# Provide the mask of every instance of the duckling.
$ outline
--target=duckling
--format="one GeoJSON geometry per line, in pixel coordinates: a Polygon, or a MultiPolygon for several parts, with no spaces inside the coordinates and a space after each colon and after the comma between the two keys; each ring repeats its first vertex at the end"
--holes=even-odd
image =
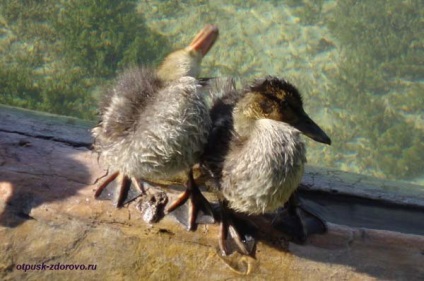
{"type": "Polygon", "coordinates": [[[216,41],[219,33],[218,28],[213,25],[207,25],[198,33],[189,46],[168,55],[157,70],[146,67],[131,68],[119,76],[114,86],[105,96],[101,105],[101,119],[98,125],[91,131],[94,138],[94,149],[101,157],[113,172],[100,185],[95,194],[97,199],[112,181],[117,180],[118,184],[118,195],[113,198],[115,205],[121,207],[129,193],[129,188],[132,184],[142,193],[146,192],[138,180],[144,180],[155,182],[163,178],[170,178],[183,172],[188,176],[188,189],[181,200],[172,205],[175,208],[182,204],[195,188],[191,183],[192,174],[191,167],[199,161],[211,127],[211,120],[209,115],[210,101],[209,93],[196,78],[199,74],[201,61],[216,41]]]}
{"type": "MultiPolygon", "coordinates": [[[[305,145],[301,137],[301,133],[318,142],[330,145],[331,141],[324,131],[305,113],[301,96],[297,89],[287,81],[269,76],[264,79],[257,80],[242,93],[232,89],[211,111],[213,126],[202,161],[202,167],[205,173],[210,175],[207,185],[211,186],[216,192],[221,202],[223,212],[221,226],[220,248],[223,254],[229,253],[225,241],[229,230],[234,233],[235,228],[232,224],[231,217],[228,213],[228,209],[246,214],[257,215],[275,211],[289,201],[302,179],[306,157],[305,145]]],[[[242,245],[240,236],[236,234],[235,241],[242,253],[249,254],[248,250],[242,245]]]]}

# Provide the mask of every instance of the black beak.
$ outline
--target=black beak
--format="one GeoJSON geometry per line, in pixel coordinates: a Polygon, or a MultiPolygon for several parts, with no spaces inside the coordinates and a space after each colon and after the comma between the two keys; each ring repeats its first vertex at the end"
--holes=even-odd
{"type": "Polygon", "coordinates": [[[331,145],[331,140],[323,130],[305,113],[303,113],[303,114],[299,121],[295,124],[293,124],[293,126],[307,136],[316,141],[319,142],[326,144],[331,145]]]}

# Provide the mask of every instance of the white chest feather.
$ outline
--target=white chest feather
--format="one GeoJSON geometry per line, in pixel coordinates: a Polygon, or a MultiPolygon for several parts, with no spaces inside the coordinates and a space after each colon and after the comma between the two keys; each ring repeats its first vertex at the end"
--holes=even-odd
{"type": "Polygon", "coordinates": [[[230,204],[230,207],[239,211],[256,214],[273,211],[284,204],[298,186],[303,175],[304,165],[306,161],[304,144],[301,139],[299,131],[283,123],[267,119],[257,120],[253,130],[250,136],[239,149],[232,150],[226,159],[223,171],[221,186],[223,194],[230,204]]]}

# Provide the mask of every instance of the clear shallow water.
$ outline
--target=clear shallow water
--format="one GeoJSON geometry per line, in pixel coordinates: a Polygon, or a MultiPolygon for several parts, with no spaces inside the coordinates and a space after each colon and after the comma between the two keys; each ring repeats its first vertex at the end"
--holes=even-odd
{"type": "Polygon", "coordinates": [[[28,9],[19,6],[19,1],[2,1],[0,13],[0,50],[4,55],[0,61],[0,102],[86,118],[94,119],[95,101],[93,97],[101,93],[101,85],[107,84],[119,70],[130,64],[145,62],[155,64],[166,52],[185,46],[199,29],[209,22],[220,27],[220,39],[204,60],[202,75],[207,76],[236,76],[247,81],[267,75],[275,75],[291,81],[303,94],[306,111],[332,137],[333,145],[329,147],[308,140],[308,159],[310,164],[329,167],[373,176],[411,181],[424,185],[424,22],[422,1],[306,1],[231,1],[150,1],[128,1],[121,5],[110,1],[100,1],[94,6],[87,0],[58,5],[55,1],[41,1],[28,9]]]}

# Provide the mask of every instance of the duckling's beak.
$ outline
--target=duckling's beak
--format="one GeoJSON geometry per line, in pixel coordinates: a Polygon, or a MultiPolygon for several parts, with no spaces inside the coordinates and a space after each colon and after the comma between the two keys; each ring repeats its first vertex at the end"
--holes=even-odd
{"type": "Polygon", "coordinates": [[[211,25],[206,25],[195,37],[188,47],[187,48],[188,51],[194,51],[198,52],[204,57],[217,40],[219,33],[218,27],[210,24],[211,25]]]}
{"type": "Polygon", "coordinates": [[[331,140],[323,130],[304,112],[303,111],[302,115],[297,123],[291,125],[300,131],[307,136],[316,141],[319,142],[326,144],[331,145],[331,140]]]}

